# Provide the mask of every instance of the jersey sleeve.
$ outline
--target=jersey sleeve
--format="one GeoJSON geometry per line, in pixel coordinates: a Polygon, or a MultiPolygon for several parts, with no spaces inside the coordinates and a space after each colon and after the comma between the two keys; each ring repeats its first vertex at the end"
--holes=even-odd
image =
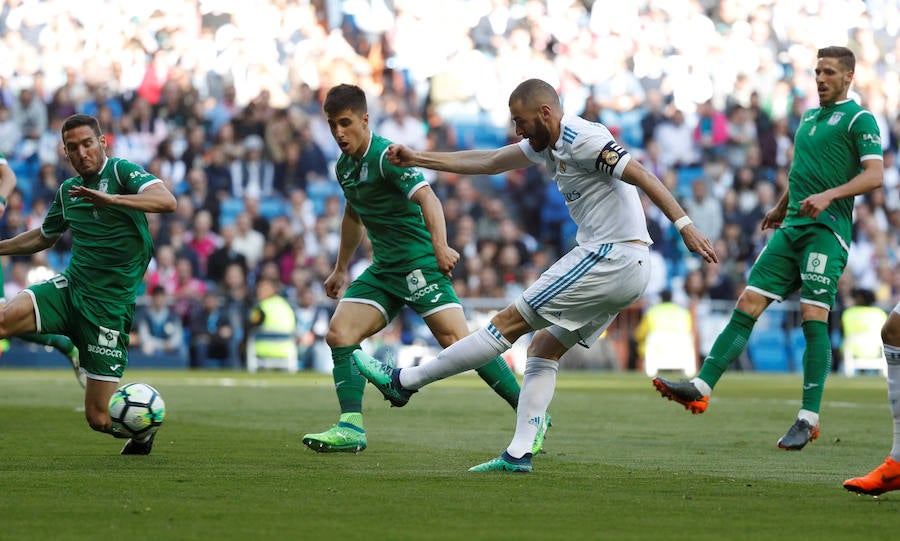
{"type": "Polygon", "coordinates": [[[857,146],[860,162],[870,159],[883,159],[883,155],[882,142],[879,128],[873,115],[869,111],[864,111],[857,116],[850,126],[850,131],[857,146]]]}
{"type": "Polygon", "coordinates": [[[422,173],[418,168],[414,167],[403,168],[392,165],[385,159],[385,155],[383,154],[380,161],[383,176],[396,186],[409,198],[421,187],[428,184],[422,173]]]}
{"type": "Polygon", "coordinates": [[[149,186],[163,181],[146,171],[138,165],[126,160],[119,160],[114,166],[117,180],[122,186],[125,192],[133,194],[139,193],[149,186]]]}
{"type": "Polygon", "coordinates": [[[63,206],[64,188],[67,192],[68,183],[63,183],[57,191],[46,214],[41,227],[41,232],[44,237],[49,238],[54,238],[58,237],[64,233],[68,227],[68,223],[65,217],[63,206]]]}
{"type": "Polygon", "coordinates": [[[594,170],[619,179],[631,157],[625,148],[618,144],[606,128],[599,126],[597,130],[577,136],[572,144],[572,154],[576,162],[585,169],[594,170]]]}

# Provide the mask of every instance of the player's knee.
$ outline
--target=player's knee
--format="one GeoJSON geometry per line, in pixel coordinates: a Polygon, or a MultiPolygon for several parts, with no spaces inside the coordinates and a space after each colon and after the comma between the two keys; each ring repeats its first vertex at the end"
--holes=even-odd
{"type": "Polygon", "coordinates": [[[105,433],[108,432],[111,426],[111,419],[108,412],[97,412],[99,411],[90,412],[86,411],[85,416],[88,423],[91,428],[96,431],[105,433]]]}
{"type": "Polygon", "coordinates": [[[359,343],[360,339],[355,334],[350,332],[346,329],[339,325],[332,325],[329,328],[325,337],[326,344],[331,348],[347,346],[359,343]]]}
{"type": "Polygon", "coordinates": [[[894,346],[900,346],[900,319],[892,317],[881,329],[881,337],[884,344],[894,346]]]}

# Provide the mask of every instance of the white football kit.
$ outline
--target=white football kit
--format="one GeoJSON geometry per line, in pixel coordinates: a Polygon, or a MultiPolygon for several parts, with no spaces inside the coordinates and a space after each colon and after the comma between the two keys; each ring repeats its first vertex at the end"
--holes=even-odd
{"type": "Polygon", "coordinates": [[[604,125],[566,114],[561,121],[561,133],[558,142],[539,153],[534,151],[527,140],[520,141],[519,147],[532,162],[545,164],[565,198],[568,209],[577,226],[576,246],[548,269],[516,299],[515,306],[533,329],[547,328],[567,348],[579,343],[589,347],[611,323],[619,313],[641,297],[648,283],[650,275],[649,246],[651,242],[637,188],[621,180],[621,174],[631,157],[615,140],[604,125]]]}

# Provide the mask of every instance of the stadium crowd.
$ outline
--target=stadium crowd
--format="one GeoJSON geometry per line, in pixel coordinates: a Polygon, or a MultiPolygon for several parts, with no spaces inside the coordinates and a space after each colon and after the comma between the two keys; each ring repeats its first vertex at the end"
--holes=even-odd
{"type": "MultiPolygon", "coordinates": [[[[900,300],[900,204],[896,158],[900,137],[900,8],[895,2],[848,0],[691,0],[618,2],[612,11],[605,2],[562,0],[325,0],[86,2],[75,11],[63,0],[8,0],[0,12],[0,149],[18,174],[19,186],[0,225],[3,239],[39,224],[60,181],[72,175],[59,146],[59,125],[70,113],[83,112],[99,117],[114,155],[136,162],[166,181],[179,200],[175,215],[150,215],[157,251],[146,279],[146,304],[133,331],[136,348],[159,342],[165,355],[188,354],[197,367],[211,354],[235,368],[256,281],[262,276],[277,280],[298,314],[298,338],[308,346],[325,332],[329,310],[321,284],[332,269],[338,245],[343,201],[332,169],[338,153],[319,105],[327,89],[341,81],[361,85],[369,94],[370,124],[377,134],[412,147],[445,150],[497,145],[513,138],[506,100],[509,89],[526,77],[541,77],[558,87],[566,110],[603,123],[673,190],[701,230],[713,239],[722,264],[704,265],[685,251],[667,220],[648,204],[655,274],[644,302],[652,305],[669,288],[680,305],[710,299],[734,300],[765,238],[758,225],[786,185],[794,130],[804,109],[818,105],[811,71],[818,46],[846,43],[858,54],[853,96],[874,113],[882,129],[885,158],[885,188],[858,199],[854,240],[839,302],[853,304],[851,290],[872,290],[876,305],[888,310],[900,300]],[[177,331],[186,338],[181,343],[152,340],[177,331]]],[[[459,297],[509,300],[572,245],[574,231],[561,196],[542,170],[534,168],[488,178],[425,172],[445,207],[449,240],[463,256],[453,275],[459,297]]],[[[6,297],[64,267],[68,244],[62,240],[50,251],[7,261],[6,297]]],[[[356,273],[368,263],[365,248],[357,256],[356,273]]]]}

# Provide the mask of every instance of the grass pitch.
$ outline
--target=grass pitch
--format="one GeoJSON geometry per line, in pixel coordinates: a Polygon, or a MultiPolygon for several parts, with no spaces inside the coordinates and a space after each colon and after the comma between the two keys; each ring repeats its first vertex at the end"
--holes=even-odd
{"type": "Polygon", "coordinates": [[[68,370],[27,371],[1,370],[0,381],[0,539],[260,540],[277,539],[375,540],[538,539],[646,539],[683,540],[800,539],[887,539],[895,536],[900,492],[876,498],[851,495],[840,486],[843,479],[865,473],[882,462],[891,445],[891,420],[883,377],[830,378],[825,394],[821,437],[799,453],[779,450],[775,442],[791,425],[799,405],[800,375],[727,374],[720,383],[705,415],[692,416],[678,405],[660,398],[644,375],[562,371],[551,411],[554,419],[543,454],[534,459],[534,474],[470,474],[466,468],[498,455],[511,440],[514,413],[475,376],[463,375],[428,387],[402,409],[390,408],[369,385],[364,409],[369,449],[359,454],[315,454],[299,443],[303,433],[323,431],[338,419],[330,375],[311,374],[129,371],[124,382],[144,381],[158,388],[167,403],[167,417],[150,456],[119,456],[122,441],[90,431],[82,417],[82,394],[68,370]]]}

